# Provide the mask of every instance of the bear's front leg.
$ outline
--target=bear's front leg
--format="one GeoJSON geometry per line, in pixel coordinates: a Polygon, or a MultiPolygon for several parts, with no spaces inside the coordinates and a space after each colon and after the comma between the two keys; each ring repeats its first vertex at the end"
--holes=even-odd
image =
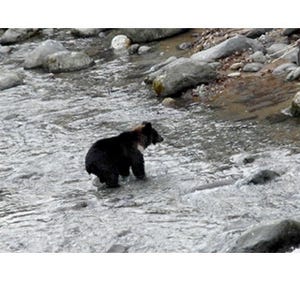
{"type": "Polygon", "coordinates": [[[144,164],[144,160],[143,156],[141,152],[138,151],[133,155],[132,160],[132,166],[131,166],[133,174],[134,174],[137,179],[141,179],[141,180],[145,179],[146,175],[145,176],[144,164]]]}

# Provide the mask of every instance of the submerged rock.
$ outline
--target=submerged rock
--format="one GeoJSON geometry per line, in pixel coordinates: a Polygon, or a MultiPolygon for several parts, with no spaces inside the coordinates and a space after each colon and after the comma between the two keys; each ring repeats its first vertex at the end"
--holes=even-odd
{"type": "Polygon", "coordinates": [[[129,48],[129,47],[131,43],[130,39],[125,35],[118,35],[113,38],[111,43],[111,47],[116,50],[123,50],[129,48]]]}
{"type": "Polygon", "coordinates": [[[166,98],[164,98],[163,102],[162,100],[162,105],[166,107],[175,108],[176,106],[176,100],[172,98],[168,97],[166,98]]]}
{"type": "Polygon", "coordinates": [[[56,73],[63,72],[68,72],[80,70],[88,67],[94,64],[94,63],[93,59],[89,57],[89,56],[82,52],[61,51],[47,56],[47,58],[44,63],[43,65],[45,69],[46,69],[50,72],[56,73]]]}
{"type": "Polygon", "coordinates": [[[280,176],[277,172],[270,170],[269,170],[265,169],[267,170],[262,170],[257,173],[251,177],[252,178],[248,181],[249,185],[250,183],[257,184],[265,184],[265,183],[270,181],[274,179],[279,176],[280,176]]]}
{"type": "Polygon", "coordinates": [[[262,44],[256,40],[254,39],[247,38],[246,36],[240,35],[236,35],[235,37],[228,39],[217,45],[203,51],[198,52],[191,56],[191,58],[207,62],[212,61],[229,56],[236,52],[240,52],[246,50],[251,49],[254,51],[263,51],[264,49],[262,44]]]}
{"type": "Polygon", "coordinates": [[[12,44],[20,42],[27,39],[31,37],[37,33],[39,29],[27,28],[11,28],[7,30],[6,30],[2,36],[0,38],[0,43],[3,44],[12,44]]]}
{"type": "Polygon", "coordinates": [[[121,29],[120,31],[128,37],[130,38],[132,42],[137,43],[144,43],[153,41],[165,38],[170,37],[183,32],[187,30],[188,29],[172,28],[130,28],[128,29],[121,29]]]}
{"type": "Polygon", "coordinates": [[[5,73],[0,74],[0,90],[2,90],[14,87],[20,85],[24,83],[23,79],[23,75],[19,74],[21,73],[12,72],[10,73],[5,73]]]}
{"type": "Polygon", "coordinates": [[[248,63],[243,67],[243,71],[246,72],[257,72],[263,68],[263,64],[261,63],[254,62],[252,63],[248,63]]]}
{"type": "Polygon", "coordinates": [[[149,52],[152,48],[148,46],[140,46],[138,49],[138,54],[141,55],[149,52]]]}
{"type": "Polygon", "coordinates": [[[236,242],[235,246],[230,249],[229,252],[244,253],[278,253],[289,252],[300,245],[300,222],[292,220],[284,220],[277,223],[261,226],[248,231],[239,238],[236,242]]]}
{"type": "Polygon", "coordinates": [[[209,83],[217,78],[217,73],[215,69],[208,64],[197,61],[190,58],[180,58],[168,64],[156,72],[151,74],[152,79],[146,81],[152,81],[152,87],[157,95],[161,97],[176,96],[181,94],[181,92],[189,88],[191,88],[201,84],[209,83]]]}
{"type": "Polygon", "coordinates": [[[128,253],[128,248],[129,248],[128,246],[124,246],[119,244],[115,244],[113,245],[108,249],[107,253],[128,253]]]}
{"type": "Polygon", "coordinates": [[[48,55],[53,54],[60,51],[67,51],[67,49],[59,42],[54,40],[50,40],[50,39],[43,42],[35,49],[30,53],[28,55],[25,60],[24,64],[24,68],[27,69],[38,67],[40,67],[44,64],[46,60],[48,55]]]}

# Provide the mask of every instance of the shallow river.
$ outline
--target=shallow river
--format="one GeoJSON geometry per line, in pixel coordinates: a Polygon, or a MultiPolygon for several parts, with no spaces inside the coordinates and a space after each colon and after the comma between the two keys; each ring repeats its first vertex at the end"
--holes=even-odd
{"type": "Polygon", "coordinates": [[[0,60],[2,69],[20,69],[25,75],[25,85],[5,90],[0,93],[0,157],[0,252],[106,252],[114,245],[122,245],[129,252],[226,252],[243,231],[259,224],[279,219],[300,217],[300,198],[298,176],[300,172],[299,135],[300,129],[293,123],[270,124],[266,122],[253,120],[237,122],[227,121],[216,114],[216,110],[197,104],[177,109],[163,107],[150,90],[142,83],[145,71],[155,63],[163,60],[162,47],[155,45],[156,52],[139,56],[115,55],[101,43],[104,39],[70,39],[61,40],[68,49],[78,49],[97,48],[101,51],[95,56],[96,64],[89,69],[71,73],[51,75],[39,70],[22,70],[22,62],[28,52],[38,45],[39,40],[13,46],[13,52],[0,60]],[[84,167],[84,157],[91,144],[98,139],[115,135],[138,124],[143,121],[150,121],[166,140],[162,143],[148,148],[145,152],[145,166],[148,179],[144,182],[136,181],[133,176],[122,182],[122,188],[110,190],[95,186],[93,177],[87,174],[84,167]],[[282,176],[264,185],[247,184],[247,180],[253,173],[264,168],[275,170],[282,176]],[[243,160],[249,155],[256,159],[246,165],[243,160]]]}

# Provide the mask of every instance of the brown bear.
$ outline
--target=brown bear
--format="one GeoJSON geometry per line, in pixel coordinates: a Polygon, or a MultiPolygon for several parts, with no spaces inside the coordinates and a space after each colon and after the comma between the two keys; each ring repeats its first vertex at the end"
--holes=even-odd
{"type": "Polygon", "coordinates": [[[133,173],[137,179],[144,179],[145,177],[143,150],[151,144],[155,144],[163,141],[163,139],[153,127],[150,122],[143,122],[142,124],[134,128],[133,130],[124,132],[117,136],[112,137],[99,140],[93,144],[86,155],[85,162],[86,171],[90,174],[92,173],[98,177],[101,183],[106,183],[107,187],[118,187],[119,185],[118,181],[119,175],[125,177],[129,176],[129,169],[131,168],[133,173]]]}

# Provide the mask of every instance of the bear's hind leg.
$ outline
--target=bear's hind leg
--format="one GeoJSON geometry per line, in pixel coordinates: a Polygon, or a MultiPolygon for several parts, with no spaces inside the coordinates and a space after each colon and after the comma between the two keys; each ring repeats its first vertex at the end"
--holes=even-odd
{"type": "Polygon", "coordinates": [[[120,186],[118,182],[119,174],[117,173],[110,173],[106,175],[106,184],[108,188],[115,188],[120,186]]]}

